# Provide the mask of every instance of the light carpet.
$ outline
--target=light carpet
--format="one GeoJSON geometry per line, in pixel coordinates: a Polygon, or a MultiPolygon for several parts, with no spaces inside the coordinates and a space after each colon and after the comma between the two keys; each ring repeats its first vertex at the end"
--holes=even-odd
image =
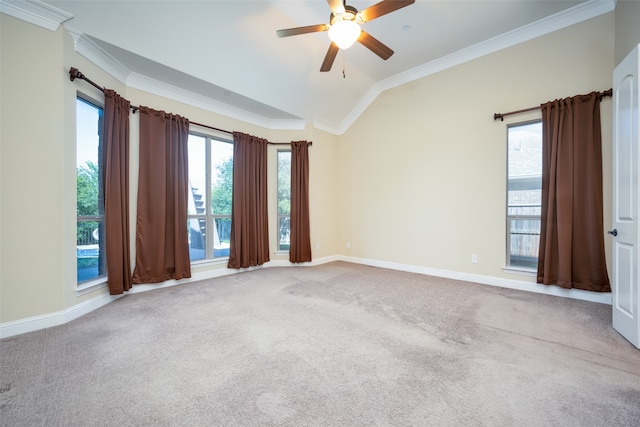
{"type": "Polygon", "coordinates": [[[0,340],[0,424],[4,426],[544,426],[640,426],[640,353],[611,328],[611,306],[341,262],[311,267],[268,268],[126,296],[65,325],[0,340]]]}

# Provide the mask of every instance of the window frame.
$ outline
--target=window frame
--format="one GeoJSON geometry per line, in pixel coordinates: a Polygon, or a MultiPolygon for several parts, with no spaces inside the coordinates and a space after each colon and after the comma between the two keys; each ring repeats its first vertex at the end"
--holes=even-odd
{"type": "Polygon", "coordinates": [[[204,264],[214,262],[220,262],[228,260],[229,256],[215,256],[214,237],[214,233],[210,232],[216,226],[215,219],[227,219],[232,220],[232,214],[224,215],[214,214],[212,206],[212,193],[211,189],[213,168],[212,159],[212,141],[227,143],[233,146],[233,140],[204,131],[196,130],[190,128],[188,134],[205,139],[205,181],[208,187],[204,195],[205,203],[204,201],[205,210],[203,214],[189,214],[187,211],[187,220],[198,219],[204,219],[205,223],[205,253],[204,258],[190,261],[191,265],[204,264]]]}
{"type": "MultiPolygon", "coordinates": [[[[280,206],[280,196],[279,192],[280,184],[280,157],[281,153],[289,153],[289,177],[291,177],[291,148],[283,148],[277,150],[276,157],[276,234],[277,237],[276,242],[276,253],[288,254],[290,250],[290,242],[286,248],[282,246],[280,237],[281,219],[288,218],[289,220],[289,239],[290,237],[290,217],[291,213],[289,208],[289,213],[280,213],[279,204],[280,206]]],[[[289,197],[291,197],[291,179],[289,179],[289,197]]]]}
{"type": "MultiPolygon", "coordinates": [[[[83,222],[97,222],[102,223],[103,231],[100,236],[104,242],[106,239],[106,234],[104,231],[105,222],[104,205],[104,188],[98,190],[102,197],[102,201],[98,200],[98,206],[102,205],[102,214],[94,215],[78,215],[77,210],[78,182],[77,177],[78,165],[77,161],[79,142],[77,129],[78,127],[78,113],[77,108],[78,102],[83,102],[99,110],[98,127],[98,136],[99,140],[98,145],[98,182],[104,186],[104,183],[100,177],[104,172],[101,162],[101,148],[103,143],[103,139],[104,101],[101,102],[90,96],[78,91],[75,100],[76,112],[75,116],[76,122],[76,141],[75,145],[76,155],[76,249],[76,291],[86,291],[108,282],[106,252],[102,251],[105,258],[103,259],[104,269],[104,274],[93,277],[86,280],[78,280],[78,258],[80,250],[77,243],[78,223],[83,222]]],[[[100,270],[100,266],[98,266],[98,274],[100,270]]],[[[105,248],[103,243],[102,248],[105,248]]],[[[100,264],[100,257],[98,261],[100,264]]]]}
{"type": "MultiPolygon", "coordinates": [[[[506,161],[505,216],[505,229],[506,233],[505,244],[505,265],[504,270],[522,274],[533,275],[537,274],[537,268],[538,256],[535,257],[536,263],[536,267],[528,267],[521,265],[516,265],[512,264],[511,244],[511,220],[538,220],[541,224],[541,213],[537,215],[533,214],[510,214],[511,205],[509,200],[510,184],[509,154],[510,150],[510,130],[518,127],[539,124],[542,132],[542,119],[533,119],[525,121],[507,124],[506,129],[506,161]]],[[[540,157],[540,181],[542,181],[542,157],[540,157]]],[[[540,143],[540,152],[542,152],[542,134],[541,132],[540,143]]],[[[536,207],[541,205],[522,205],[522,207],[536,207]]],[[[540,235],[538,230],[538,240],[540,235]]]]}

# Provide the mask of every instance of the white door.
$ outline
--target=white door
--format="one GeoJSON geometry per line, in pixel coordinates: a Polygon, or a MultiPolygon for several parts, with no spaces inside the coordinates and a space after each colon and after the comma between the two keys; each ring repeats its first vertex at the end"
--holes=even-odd
{"type": "Polygon", "coordinates": [[[639,135],[638,131],[639,63],[638,51],[640,44],[624,59],[614,71],[613,102],[613,230],[609,231],[613,241],[612,303],[613,317],[613,327],[634,345],[640,349],[640,316],[638,312],[640,304],[638,269],[639,255],[638,224],[639,189],[638,162],[639,135]]]}

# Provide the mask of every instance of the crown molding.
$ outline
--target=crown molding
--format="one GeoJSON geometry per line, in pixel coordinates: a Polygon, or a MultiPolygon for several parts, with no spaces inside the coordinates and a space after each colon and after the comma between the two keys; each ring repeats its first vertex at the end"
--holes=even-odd
{"type": "Polygon", "coordinates": [[[373,85],[337,128],[344,133],[382,92],[481,57],[562,29],[615,10],[616,0],[589,0],[583,3],[535,22],[508,32],[424,64],[402,73],[392,76],[373,85]]]}
{"type": "Polygon", "coordinates": [[[74,47],[75,51],[115,78],[125,85],[128,75],[130,74],[130,70],[82,32],[65,24],[65,28],[72,38],[74,42],[74,47]]]}
{"type": "MultiPolygon", "coordinates": [[[[617,0],[589,0],[581,4],[543,19],[414,68],[405,72],[392,76],[373,85],[339,125],[319,118],[314,118],[313,126],[321,130],[338,135],[345,133],[350,127],[382,92],[498,51],[533,39],[615,10],[617,0]]],[[[81,32],[65,25],[65,27],[74,40],[75,50],[122,83],[152,93],[174,99],[225,116],[270,129],[296,130],[305,129],[305,121],[292,119],[281,120],[271,119],[229,105],[132,72],[89,38],[81,32]]],[[[59,26],[74,16],[37,0],[0,0],[0,12],[53,31],[57,30],[59,26]]]]}
{"type": "Polygon", "coordinates": [[[364,112],[375,100],[385,89],[381,88],[380,81],[372,86],[356,105],[355,109],[352,109],[342,122],[338,126],[339,131],[338,135],[345,133],[350,127],[364,112]]]}
{"type": "Polygon", "coordinates": [[[151,78],[131,71],[85,34],[65,24],[65,29],[69,32],[74,42],[75,51],[84,57],[128,87],[134,88],[171,99],[228,117],[270,129],[297,130],[305,129],[306,122],[302,120],[282,119],[284,120],[269,119],[212,99],[151,78]]]}
{"type": "Polygon", "coordinates": [[[126,86],[134,88],[158,95],[227,117],[269,129],[276,130],[304,130],[307,123],[303,120],[287,119],[270,119],[213,99],[148,77],[137,73],[131,72],[126,79],[126,86]]]}
{"type": "Polygon", "coordinates": [[[332,122],[327,121],[314,116],[312,124],[314,128],[336,135],[339,135],[345,132],[341,132],[341,129],[332,122]]]}
{"type": "Polygon", "coordinates": [[[531,40],[615,10],[615,3],[611,0],[590,0],[586,2],[548,17],[500,35],[440,58],[379,82],[379,89],[383,91],[415,80],[487,55],[531,40]]]}
{"type": "MultiPolygon", "coordinates": [[[[125,85],[188,104],[228,117],[273,130],[305,130],[306,122],[301,119],[271,119],[179,88],[132,72],[84,33],[68,25],[63,26],[73,39],[75,51],[87,59],[125,85]]],[[[60,26],[74,16],[68,13],[37,0],[0,0],[0,12],[53,31],[57,31],[60,26]]]]}
{"type": "Polygon", "coordinates": [[[7,15],[11,16],[52,31],[57,31],[60,25],[73,17],[73,15],[39,1],[35,0],[0,0],[0,12],[7,15]]]}
{"type": "Polygon", "coordinates": [[[306,120],[300,119],[269,119],[269,124],[268,128],[271,130],[305,130],[307,124],[306,120]]]}

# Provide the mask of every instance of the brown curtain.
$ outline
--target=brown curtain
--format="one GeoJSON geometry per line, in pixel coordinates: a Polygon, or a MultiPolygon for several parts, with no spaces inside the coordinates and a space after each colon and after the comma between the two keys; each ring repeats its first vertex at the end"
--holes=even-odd
{"type": "Polygon", "coordinates": [[[309,170],[308,147],[309,143],[306,141],[293,141],[291,144],[291,199],[290,222],[290,241],[289,260],[293,263],[307,262],[312,260],[310,236],[309,211],[309,170]]]}
{"type": "Polygon", "coordinates": [[[237,132],[233,132],[234,148],[233,173],[232,218],[228,267],[237,269],[260,265],[269,261],[267,190],[267,140],[237,132]]]}
{"type": "Polygon", "coordinates": [[[188,165],[187,148],[189,121],[183,117],[140,106],[140,152],[136,234],[136,263],[133,276],[133,283],[156,283],[171,279],[191,278],[187,222],[188,184],[188,165]]]}
{"type": "Polygon", "coordinates": [[[119,96],[114,90],[104,90],[105,102],[103,124],[102,158],[103,164],[105,236],[105,246],[108,284],[111,295],[121,294],[132,287],[131,276],[129,230],[129,116],[130,102],[119,96]]]}
{"type": "Polygon", "coordinates": [[[610,292],[610,287],[605,260],[603,214],[602,157],[600,115],[600,96],[594,92],[588,95],[582,95],[546,103],[541,106],[543,119],[543,163],[541,228],[537,283],[601,292],[610,292]]]}

